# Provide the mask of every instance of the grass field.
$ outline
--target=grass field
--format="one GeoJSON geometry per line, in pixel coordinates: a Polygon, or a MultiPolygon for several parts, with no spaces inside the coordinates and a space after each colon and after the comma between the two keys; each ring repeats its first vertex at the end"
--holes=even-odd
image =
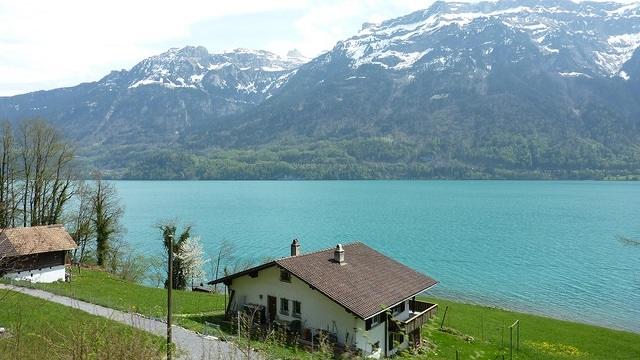
{"type": "MultiPolygon", "coordinates": [[[[493,308],[459,303],[446,300],[429,298],[428,300],[439,304],[439,315],[423,331],[425,336],[432,344],[428,353],[406,355],[411,358],[424,359],[456,359],[456,349],[460,359],[502,359],[502,355],[509,360],[509,326],[516,320],[520,320],[520,348],[513,358],[522,359],[565,359],[640,360],[640,334],[626,332],[493,308]],[[440,330],[441,318],[447,305],[448,309],[444,324],[445,331],[440,330]]],[[[36,287],[55,293],[122,310],[130,310],[146,315],[160,317],[165,316],[166,291],[123,281],[101,271],[83,270],[81,275],[74,274],[72,283],[40,284],[36,287]]],[[[178,324],[201,332],[205,330],[204,321],[221,322],[225,296],[219,295],[176,291],[174,299],[175,318],[178,324]]],[[[309,356],[296,349],[285,349],[280,346],[264,346],[253,344],[270,352],[278,352],[274,357],[295,359],[309,356]]]]}
{"type": "Polygon", "coordinates": [[[577,323],[475,305],[463,304],[440,299],[428,299],[439,304],[439,318],[424,330],[425,336],[433,340],[437,347],[437,354],[430,354],[424,359],[454,359],[457,349],[461,359],[469,359],[479,354],[478,359],[502,359],[502,355],[509,360],[509,328],[516,320],[520,320],[520,350],[517,355],[514,348],[514,359],[616,359],[635,360],[640,359],[640,334],[637,334],[577,323]],[[456,330],[457,334],[439,331],[441,318],[447,305],[449,307],[443,327],[456,330]]]}
{"type": "Polygon", "coordinates": [[[164,352],[164,339],[103,318],[40,299],[10,291],[0,290],[0,327],[7,328],[7,334],[0,337],[0,359],[23,359],[27,360],[58,359],[130,359],[159,358],[164,352]]]}

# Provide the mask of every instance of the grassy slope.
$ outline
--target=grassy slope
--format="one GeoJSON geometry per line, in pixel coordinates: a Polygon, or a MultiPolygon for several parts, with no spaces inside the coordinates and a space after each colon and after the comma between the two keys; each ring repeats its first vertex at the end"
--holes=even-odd
{"type": "Polygon", "coordinates": [[[12,337],[0,338],[0,359],[49,359],[72,358],[73,354],[77,355],[82,351],[85,355],[93,354],[100,359],[106,353],[112,354],[113,358],[132,359],[142,356],[162,355],[164,339],[106,319],[64,306],[26,295],[8,291],[0,290],[0,326],[7,328],[12,337]]]}
{"type": "MultiPolygon", "coordinates": [[[[461,359],[469,359],[474,354],[483,359],[499,359],[503,353],[508,360],[509,325],[519,318],[521,322],[521,345],[517,359],[640,359],[640,334],[636,334],[498,309],[452,302],[440,299],[429,299],[439,304],[439,316],[443,315],[445,307],[450,306],[445,321],[445,327],[455,329],[456,334],[445,333],[438,330],[440,319],[436,319],[424,331],[427,338],[432,339],[438,350],[426,356],[416,355],[411,357],[435,359],[454,359],[456,349],[461,353],[461,359]],[[500,331],[504,326],[504,346],[501,346],[500,331]]],[[[74,277],[72,283],[41,284],[37,287],[56,293],[123,310],[131,310],[151,316],[163,316],[167,293],[162,289],[151,288],[122,281],[102,272],[83,269],[82,275],[74,277]]],[[[219,321],[224,307],[224,296],[177,291],[174,300],[176,316],[179,324],[202,332],[204,320],[219,321]]],[[[279,356],[296,358],[301,354],[283,352],[279,356]]]]}
{"type": "MultiPolygon", "coordinates": [[[[34,286],[41,289],[115,309],[135,312],[152,317],[164,319],[166,315],[166,293],[164,289],[149,287],[131,283],[120,279],[105,272],[96,270],[82,269],[79,275],[74,269],[71,283],[38,284],[34,286]]],[[[179,291],[175,291],[173,298],[173,311],[176,322],[181,325],[199,331],[203,331],[203,319],[213,316],[220,317],[224,310],[225,296],[179,291]]]]}
{"type": "Polygon", "coordinates": [[[636,334],[583,324],[475,305],[463,304],[440,299],[429,299],[439,304],[439,319],[424,330],[425,335],[431,334],[431,337],[438,346],[438,356],[428,358],[443,359],[455,359],[455,351],[458,350],[463,360],[478,352],[482,352],[482,358],[495,359],[504,354],[508,360],[509,327],[516,320],[520,320],[520,329],[521,343],[517,359],[640,359],[640,334],[636,334]],[[470,342],[463,340],[463,336],[457,336],[439,331],[440,321],[446,306],[450,306],[445,319],[445,328],[453,328],[474,339],[470,342]],[[504,327],[504,346],[501,346],[501,331],[504,327]]]}

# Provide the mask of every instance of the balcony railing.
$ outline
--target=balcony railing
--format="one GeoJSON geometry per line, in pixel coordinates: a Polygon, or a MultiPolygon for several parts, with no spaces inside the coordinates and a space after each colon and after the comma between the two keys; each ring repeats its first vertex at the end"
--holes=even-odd
{"type": "Polygon", "coordinates": [[[410,313],[409,318],[405,320],[400,322],[400,326],[404,327],[404,331],[408,334],[412,332],[417,329],[420,329],[429,319],[437,314],[437,304],[434,304],[416,300],[413,300],[409,302],[410,313]]]}

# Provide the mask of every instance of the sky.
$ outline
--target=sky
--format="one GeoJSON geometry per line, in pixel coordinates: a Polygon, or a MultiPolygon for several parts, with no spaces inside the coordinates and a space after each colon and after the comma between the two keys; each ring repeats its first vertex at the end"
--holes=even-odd
{"type": "Polygon", "coordinates": [[[177,1],[118,0],[102,1],[80,0],[0,0],[0,97],[75,85],[85,82],[98,80],[113,70],[129,69],[144,58],[161,53],[172,47],[182,47],[188,45],[203,45],[212,53],[239,47],[268,50],[284,55],[288,50],[296,48],[309,58],[332,48],[336,42],[354,35],[365,22],[378,22],[429,7],[432,0],[238,0],[185,0],[177,1]]]}

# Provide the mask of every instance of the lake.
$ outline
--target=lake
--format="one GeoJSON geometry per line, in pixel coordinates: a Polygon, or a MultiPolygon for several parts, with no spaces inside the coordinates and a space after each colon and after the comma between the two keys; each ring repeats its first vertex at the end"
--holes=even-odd
{"type": "Polygon", "coordinates": [[[244,257],[254,259],[287,256],[292,238],[300,239],[303,252],[332,247],[337,243],[360,241],[438,280],[440,284],[428,293],[433,295],[640,332],[640,247],[623,245],[616,236],[640,237],[640,183],[629,182],[509,181],[223,181],[215,182],[115,181],[125,209],[124,224],[128,231],[125,238],[146,254],[158,254],[162,248],[159,231],[153,227],[162,219],[173,218],[194,225],[194,233],[200,236],[210,256],[214,256],[217,246],[224,240],[234,242],[244,257]]]}

